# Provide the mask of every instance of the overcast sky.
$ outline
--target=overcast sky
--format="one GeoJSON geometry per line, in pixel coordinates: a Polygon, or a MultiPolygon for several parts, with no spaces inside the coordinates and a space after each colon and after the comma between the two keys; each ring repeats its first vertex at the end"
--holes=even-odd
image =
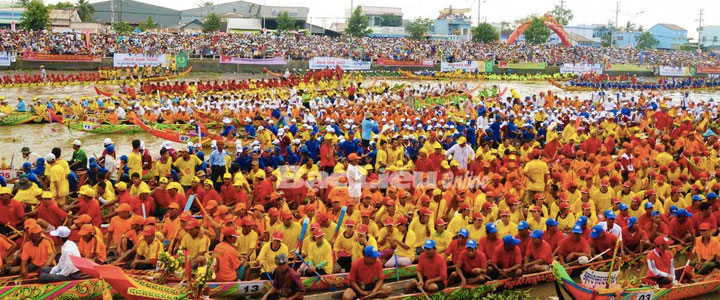
{"type": "MultiPolygon", "coordinates": [[[[418,17],[436,18],[440,10],[450,6],[457,8],[472,8],[473,24],[477,19],[477,1],[484,1],[481,5],[481,18],[490,22],[511,21],[530,14],[542,14],[553,9],[554,6],[559,4],[561,0],[367,0],[354,0],[354,5],[401,7],[406,20],[418,17]]],[[[617,22],[623,27],[628,21],[641,25],[646,29],[658,23],[673,23],[687,29],[689,37],[697,37],[697,28],[700,9],[704,9],[704,25],[720,25],[720,0],[620,0],[620,11],[617,22]]],[[[329,27],[331,23],[341,21],[350,5],[351,0],[255,0],[250,2],[269,5],[301,6],[310,8],[310,20],[313,24],[329,27]]],[[[616,1],[592,0],[565,0],[565,7],[572,10],[574,15],[569,25],[582,24],[605,24],[610,20],[615,21],[616,1]]],[[[180,10],[197,7],[202,0],[139,0],[145,2],[180,10]]],[[[214,0],[215,3],[233,2],[226,0],[214,0]]],[[[50,0],[45,2],[55,3],[59,0],[50,0]]]]}

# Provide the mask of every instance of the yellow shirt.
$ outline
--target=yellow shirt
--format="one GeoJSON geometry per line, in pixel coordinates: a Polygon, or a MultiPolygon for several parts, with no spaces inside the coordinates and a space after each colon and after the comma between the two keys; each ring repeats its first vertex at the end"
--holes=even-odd
{"type": "Polygon", "coordinates": [[[547,229],[546,224],[546,218],[542,217],[539,218],[541,219],[536,221],[534,217],[531,215],[529,215],[526,221],[528,222],[531,231],[538,230],[538,229],[544,231],[547,229]]]}
{"type": "Polygon", "coordinates": [[[299,240],[299,236],[301,232],[301,225],[297,222],[292,222],[290,227],[286,227],[282,222],[278,229],[283,233],[283,243],[285,243],[289,249],[293,250],[297,248],[299,240]]]}
{"type": "Polygon", "coordinates": [[[142,177],[142,157],[140,153],[131,152],[128,156],[128,161],[129,175],[132,176],[132,174],[137,173],[142,177]]]}
{"type": "Polygon", "coordinates": [[[170,156],[165,163],[164,161],[164,163],[159,160],[155,162],[153,173],[155,177],[156,176],[170,178],[172,175],[171,168],[173,164],[172,158],[170,156]]]}
{"type": "Polygon", "coordinates": [[[545,175],[550,173],[546,162],[536,159],[529,162],[525,166],[523,170],[530,179],[527,184],[527,189],[531,191],[545,191],[545,175]]]}
{"type": "Polygon", "coordinates": [[[352,255],[352,260],[355,261],[355,260],[363,257],[363,251],[365,247],[365,246],[369,245],[374,246],[377,250],[377,241],[373,236],[369,235],[367,235],[367,239],[368,243],[367,245],[361,245],[361,244],[357,242],[353,242],[352,255]]]}
{"type": "Polygon", "coordinates": [[[421,247],[425,240],[429,239],[432,234],[434,230],[434,223],[432,220],[428,220],[428,224],[422,224],[416,214],[416,216],[411,222],[409,226],[409,231],[413,231],[415,238],[415,244],[408,244],[409,246],[414,247],[421,247]],[[427,233],[429,230],[429,236],[427,233]]]}
{"type": "Polygon", "coordinates": [[[470,219],[470,217],[463,217],[462,214],[461,214],[457,213],[459,214],[455,214],[449,223],[446,229],[448,231],[453,234],[457,234],[458,233],[460,229],[465,228],[467,229],[469,225],[470,219]]]}
{"type": "Polygon", "coordinates": [[[438,233],[437,230],[433,230],[433,233],[431,238],[436,242],[436,246],[438,253],[444,253],[447,248],[452,240],[453,235],[449,232],[450,231],[445,230],[441,233],[438,233]]]}
{"type": "Polygon", "coordinates": [[[559,214],[555,220],[559,223],[558,228],[559,230],[563,231],[567,229],[571,229],[574,225],[577,219],[573,213],[568,213],[568,215],[564,218],[562,218],[559,214]]]}
{"type": "Polygon", "coordinates": [[[312,241],[308,246],[308,251],[306,259],[305,257],[306,262],[312,266],[317,266],[322,263],[326,263],[321,267],[327,274],[331,274],[333,269],[333,255],[332,248],[330,244],[324,237],[321,246],[318,246],[316,241],[312,241]]]}
{"type": "MultiPolygon", "coordinates": [[[[414,261],[415,257],[415,247],[411,246],[417,244],[414,232],[408,231],[405,237],[404,243],[410,247],[408,249],[404,249],[399,246],[396,248],[398,256],[405,257],[409,258],[414,261]]],[[[395,230],[395,237],[398,241],[402,242],[403,235],[401,234],[399,230],[395,230]]]]}
{"type": "Polygon", "coordinates": [[[137,254],[143,256],[147,260],[158,259],[159,255],[163,250],[163,246],[161,242],[156,238],[148,245],[144,238],[141,238],[138,244],[137,251],[136,249],[137,254]]]}
{"type": "Polygon", "coordinates": [[[355,232],[349,237],[345,237],[344,231],[343,233],[338,235],[333,245],[333,249],[336,253],[343,252],[351,255],[355,244],[358,243],[354,240],[357,236],[355,232]]]}
{"type": "Polygon", "coordinates": [[[279,254],[283,254],[287,255],[289,254],[287,246],[281,243],[277,251],[271,249],[271,243],[265,243],[262,247],[258,255],[257,260],[259,262],[261,262],[267,272],[273,272],[277,266],[275,263],[275,257],[279,254]]]}
{"type": "Polygon", "coordinates": [[[64,205],[64,197],[69,191],[69,184],[64,167],[60,163],[56,163],[49,168],[50,190],[54,198],[59,199],[58,205],[64,205]]]}
{"type": "Polygon", "coordinates": [[[436,220],[438,217],[442,217],[445,212],[447,208],[446,200],[445,199],[441,199],[439,203],[434,200],[431,200],[429,207],[432,213],[431,218],[431,220],[436,220]]]}
{"type": "Polygon", "coordinates": [[[18,191],[14,197],[14,199],[22,203],[22,204],[37,205],[39,201],[37,200],[37,196],[41,195],[43,191],[38,187],[35,183],[31,182],[31,186],[27,189],[22,190],[18,190],[18,191]]]}
{"type": "Polygon", "coordinates": [[[192,238],[191,234],[186,234],[182,239],[180,245],[188,251],[188,257],[192,259],[193,258],[204,252],[207,253],[209,249],[210,239],[204,234],[200,233],[196,238],[192,238]]]}
{"type": "Polygon", "coordinates": [[[707,244],[702,243],[702,237],[697,237],[696,239],[695,246],[693,251],[701,258],[705,260],[717,255],[720,255],[720,241],[715,237],[711,237],[707,244]]]}
{"type": "Polygon", "coordinates": [[[187,160],[180,158],[172,164],[180,170],[180,178],[179,183],[184,186],[189,186],[192,184],[192,180],[195,175],[195,167],[202,164],[202,162],[196,155],[191,155],[189,159],[187,160]]]}
{"type": "Polygon", "coordinates": [[[387,166],[388,160],[388,155],[386,151],[381,149],[378,149],[376,157],[375,170],[378,173],[381,166],[381,163],[384,163],[386,167],[387,166]]]}
{"type": "Polygon", "coordinates": [[[135,197],[139,195],[139,191],[144,187],[148,189],[149,189],[149,186],[143,181],[142,180],[138,186],[131,184],[130,189],[130,195],[131,197],[135,197]]]}
{"type": "Polygon", "coordinates": [[[236,248],[238,250],[238,254],[246,254],[250,258],[254,252],[255,248],[257,244],[258,235],[256,231],[250,230],[249,234],[245,235],[241,232],[240,236],[237,237],[236,248]]]}
{"type": "Polygon", "coordinates": [[[509,222],[506,226],[501,220],[496,222],[497,227],[498,231],[497,233],[498,237],[502,238],[506,235],[511,235],[514,237],[518,232],[518,227],[517,223],[511,222],[509,222]]]}

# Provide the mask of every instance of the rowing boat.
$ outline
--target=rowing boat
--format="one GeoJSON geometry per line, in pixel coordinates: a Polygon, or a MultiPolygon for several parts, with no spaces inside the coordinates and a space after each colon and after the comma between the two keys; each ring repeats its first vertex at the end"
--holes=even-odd
{"type": "Polygon", "coordinates": [[[720,89],[720,86],[710,87],[706,86],[692,87],[674,88],[668,89],[663,88],[653,89],[649,89],[641,88],[643,89],[629,88],[624,89],[614,88],[600,88],[577,86],[566,85],[552,79],[548,79],[548,82],[552,85],[565,91],[591,91],[604,90],[623,91],[621,90],[630,91],[643,91],[647,92],[652,91],[686,91],[690,90],[695,91],[714,91],[720,89]]]}
{"type": "MultiPolygon", "coordinates": [[[[131,124],[118,124],[118,125],[103,123],[98,123],[91,121],[79,121],[70,123],[70,129],[72,130],[81,131],[98,134],[132,134],[144,132],[143,128],[137,125],[131,124]]],[[[193,126],[189,124],[155,124],[148,126],[154,129],[159,130],[187,131],[193,128],[193,126]]],[[[212,127],[209,123],[208,127],[212,127]]]]}
{"type": "Polygon", "coordinates": [[[720,291],[720,277],[712,276],[708,279],[694,283],[675,285],[669,288],[664,288],[653,286],[634,288],[624,288],[620,287],[605,289],[596,289],[587,287],[574,281],[561,264],[554,262],[553,267],[557,286],[561,287],[572,299],[583,300],[602,300],[619,299],[628,300],[632,299],[637,300],[647,300],[686,299],[720,291]]]}
{"type": "Polygon", "coordinates": [[[39,300],[66,299],[81,300],[102,299],[104,294],[110,294],[110,285],[98,278],[89,278],[77,280],[48,283],[39,283],[7,285],[0,289],[0,299],[28,299],[39,300]]]}
{"type": "Polygon", "coordinates": [[[0,88],[32,87],[45,86],[57,86],[80,85],[99,85],[122,84],[134,84],[146,82],[152,82],[169,80],[185,76],[192,70],[192,65],[186,70],[177,74],[151,77],[147,77],[139,79],[124,79],[110,80],[88,81],[73,81],[51,82],[29,83],[16,83],[0,84],[0,88]]]}
{"type": "MultiPolygon", "coordinates": [[[[100,88],[99,85],[122,84],[127,82],[120,82],[111,81],[107,82],[99,82],[94,85],[94,89],[97,95],[107,97],[111,97],[115,94],[111,91],[100,88]]],[[[151,82],[162,81],[173,79],[186,76],[192,71],[193,67],[191,65],[188,69],[182,72],[175,75],[156,77],[151,78],[147,81],[151,82]]],[[[129,82],[130,84],[134,84],[139,82],[129,82]]],[[[139,81],[142,82],[144,81],[139,81]]]]}
{"type": "MultiPolygon", "coordinates": [[[[129,121],[136,125],[140,127],[146,132],[151,135],[162,139],[178,143],[184,144],[193,140],[197,140],[199,135],[195,132],[182,134],[179,130],[165,129],[156,129],[149,126],[137,118],[130,118],[129,121]]],[[[206,136],[202,138],[200,144],[204,146],[210,146],[213,140],[218,141],[223,141],[226,139],[224,137],[215,135],[210,135],[205,132],[206,136]]]]}
{"type": "Polygon", "coordinates": [[[7,115],[0,117],[0,126],[19,125],[31,123],[39,123],[44,121],[44,118],[29,112],[14,112],[7,115]]]}

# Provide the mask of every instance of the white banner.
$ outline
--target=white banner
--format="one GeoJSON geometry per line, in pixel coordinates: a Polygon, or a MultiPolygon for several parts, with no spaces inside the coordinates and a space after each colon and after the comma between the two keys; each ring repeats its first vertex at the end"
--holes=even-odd
{"type": "Polygon", "coordinates": [[[583,74],[593,72],[598,74],[602,74],[603,68],[601,64],[563,64],[560,68],[560,73],[568,73],[583,74]]]}
{"type": "Polygon", "coordinates": [[[677,67],[663,66],[659,66],[659,75],[664,76],[679,76],[677,77],[691,76],[690,69],[687,67],[677,67]]]}
{"type": "Polygon", "coordinates": [[[310,59],[309,64],[309,69],[321,69],[330,68],[332,69],[339,65],[343,70],[370,70],[371,62],[367,61],[358,61],[350,59],[331,57],[315,57],[310,59]]]}
{"type": "Polygon", "coordinates": [[[152,56],[136,54],[119,53],[115,53],[113,60],[114,67],[124,67],[145,66],[164,66],[166,63],[166,55],[163,54],[152,56]]]}
{"type": "Polygon", "coordinates": [[[11,52],[0,52],[0,66],[10,66],[12,61],[12,55],[9,53],[11,52]]]}
{"type": "MultiPolygon", "coordinates": [[[[606,288],[609,275],[609,272],[594,271],[590,269],[586,269],[580,276],[582,282],[586,287],[595,289],[596,288],[606,288]]],[[[620,271],[614,271],[612,275],[612,280],[609,287],[614,287],[617,283],[617,277],[620,271]]]]}
{"type": "Polygon", "coordinates": [[[453,63],[443,61],[442,63],[441,61],[441,71],[444,72],[450,71],[461,70],[468,72],[472,72],[476,70],[478,67],[478,61],[471,61],[451,62],[453,63]]]}

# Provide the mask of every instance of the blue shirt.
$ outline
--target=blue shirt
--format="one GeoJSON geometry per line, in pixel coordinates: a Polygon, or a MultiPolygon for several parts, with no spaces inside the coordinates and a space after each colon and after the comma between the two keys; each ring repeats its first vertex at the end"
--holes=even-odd
{"type": "Polygon", "coordinates": [[[16,110],[19,112],[25,112],[27,111],[26,102],[25,104],[24,100],[20,100],[17,105],[17,106],[16,110]]]}
{"type": "Polygon", "coordinates": [[[378,130],[378,125],[376,121],[368,119],[364,119],[361,124],[362,128],[362,131],[361,136],[363,140],[371,140],[372,134],[373,132],[377,132],[378,130]]]}
{"type": "Polygon", "coordinates": [[[225,157],[228,153],[224,151],[220,152],[218,150],[214,150],[209,157],[208,161],[211,167],[214,166],[225,166],[225,157]]]}

